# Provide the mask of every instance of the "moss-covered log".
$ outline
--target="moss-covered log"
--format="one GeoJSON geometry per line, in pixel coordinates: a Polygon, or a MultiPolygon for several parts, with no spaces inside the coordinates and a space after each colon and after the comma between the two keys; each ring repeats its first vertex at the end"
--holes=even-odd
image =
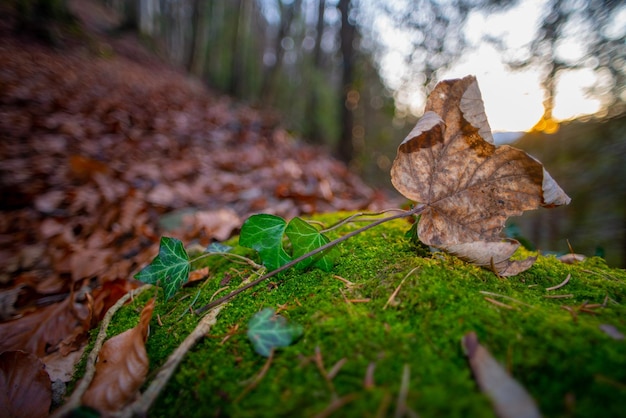
{"type": "MultiPolygon", "coordinates": [[[[187,355],[149,413],[151,417],[235,416],[239,417],[320,416],[375,417],[393,416],[397,411],[404,369],[410,372],[406,395],[406,408],[422,416],[494,416],[492,404],[476,385],[461,345],[462,336],[474,330],[484,346],[530,393],[545,416],[618,416],[626,410],[626,341],[619,336],[626,331],[626,271],[608,268],[602,259],[591,258],[574,265],[564,264],[553,256],[540,256],[532,269],[507,280],[442,253],[430,253],[427,248],[417,248],[403,236],[410,225],[403,219],[382,225],[339,245],[340,258],[332,272],[290,270],[234,298],[219,314],[216,325],[187,355]],[[255,353],[245,333],[248,320],[263,307],[271,307],[303,326],[304,334],[295,344],[277,351],[265,375],[251,391],[247,387],[264,366],[266,359],[255,353]],[[559,289],[547,290],[563,282],[569,274],[570,280],[559,289]],[[617,333],[604,331],[609,324],[617,333]]],[[[219,257],[209,257],[209,279],[185,289],[168,302],[159,299],[147,345],[152,370],[157,370],[200,320],[189,310],[206,304],[215,292],[233,290],[252,270],[219,257]]],[[[111,324],[109,336],[135,325],[138,313],[151,292],[146,292],[118,313],[111,324]]],[[[346,214],[320,216],[316,218],[329,226],[346,214]]],[[[337,233],[342,234],[359,227],[351,223],[337,233]]],[[[238,246],[234,251],[254,257],[249,251],[238,246]]]]}

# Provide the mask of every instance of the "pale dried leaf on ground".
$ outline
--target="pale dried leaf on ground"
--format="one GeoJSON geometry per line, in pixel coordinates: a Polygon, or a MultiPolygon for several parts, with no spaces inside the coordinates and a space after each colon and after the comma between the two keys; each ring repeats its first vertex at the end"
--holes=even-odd
{"type": "Polygon", "coordinates": [[[467,357],[475,379],[482,391],[491,399],[496,415],[500,418],[527,418],[540,417],[541,414],[534,400],[528,393],[523,386],[510,376],[505,370],[492,356],[487,349],[480,345],[474,331],[463,336],[462,345],[467,357]]]}

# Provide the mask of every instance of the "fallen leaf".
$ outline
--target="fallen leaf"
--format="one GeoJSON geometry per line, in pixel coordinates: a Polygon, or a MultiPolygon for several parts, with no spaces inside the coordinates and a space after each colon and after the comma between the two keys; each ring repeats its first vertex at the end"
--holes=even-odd
{"type": "Polygon", "coordinates": [[[231,209],[221,209],[212,211],[202,211],[196,212],[191,216],[189,220],[186,219],[182,222],[191,224],[192,229],[200,231],[210,238],[218,241],[222,241],[226,240],[232,236],[234,230],[240,227],[242,221],[237,214],[231,209]]]}
{"type": "Polygon", "coordinates": [[[149,361],[145,346],[150,323],[155,303],[154,297],[146,304],[141,313],[139,322],[137,326],[111,338],[104,343],[98,357],[94,378],[82,399],[83,404],[97,410],[106,416],[110,415],[121,409],[136,397],[138,390],[145,380],[149,367],[149,361]]]}
{"type": "Polygon", "coordinates": [[[557,257],[559,261],[560,261],[566,264],[575,264],[579,262],[586,260],[586,256],[581,254],[571,253],[569,253],[564,255],[557,257]]]}
{"type": "Polygon", "coordinates": [[[3,337],[0,341],[0,351],[19,350],[30,352],[40,358],[51,352],[59,349],[66,354],[77,349],[82,341],[80,340],[90,328],[92,313],[91,296],[72,291],[64,301],[42,308],[30,314],[18,319],[0,324],[0,333],[3,337]]]}
{"type": "Polygon", "coordinates": [[[520,384],[508,374],[505,370],[478,341],[477,336],[473,331],[463,336],[462,345],[465,353],[468,358],[474,377],[480,388],[492,400],[496,415],[500,418],[525,418],[540,417],[541,414],[534,400],[520,384]]]}
{"type": "Polygon", "coordinates": [[[399,192],[409,199],[425,205],[418,226],[418,236],[423,243],[445,250],[480,266],[491,267],[499,274],[505,276],[514,275],[529,268],[535,260],[509,260],[519,246],[519,242],[500,237],[507,217],[521,215],[525,210],[569,204],[570,199],[550,176],[539,162],[524,152],[507,145],[495,147],[475,76],[462,78],[440,82],[429,96],[424,115],[399,147],[391,172],[392,183],[399,192]]]}
{"type": "Polygon", "coordinates": [[[302,334],[302,327],[298,325],[288,323],[286,319],[279,315],[275,314],[274,310],[270,308],[265,308],[254,315],[249,321],[247,334],[257,353],[265,357],[269,357],[274,348],[288,346],[302,334]]]}
{"type": "Polygon", "coordinates": [[[51,383],[42,363],[35,355],[21,351],[5,351],[0,356],[0,405],[2,405],[2,416],[17,418],[21,417],[30,418],[45,417],[49,416],[49,410],[52,398],[51,383]]]}
{"type": "Polygon", "coordinates": [[[600,324],[599,327],[602,331],[612,338],[616,340],[624,340],[625,338],[624,334],[618,330],[615,326],[608,324],[600,324]]]}

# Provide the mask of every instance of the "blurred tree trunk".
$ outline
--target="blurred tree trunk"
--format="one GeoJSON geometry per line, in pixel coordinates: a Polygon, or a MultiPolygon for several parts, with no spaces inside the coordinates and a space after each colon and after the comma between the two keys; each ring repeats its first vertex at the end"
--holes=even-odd
{"type": "Polygon", "coordinates": [[[320,126],[321,120],[319,104],[320,100],[319,91],[317,87],[319,75],[322,73],[322,52],[321,45],[324,29],[324,24],[325,0],[319,0],[318,5],[318,11],[316,27],[316,34],[315,45],[313,53],[313,67],[311,71],[312,76],[309,83],[310,93],[306,114],[309,116],[308,138],[314,143],[320,144],[324,142],[320,126]]]}
{"type": "Polygon", "coordinates": [[[209,46],[209,37],[211,9],[212,3],[199,0],[193,0],[191,21],[192,27],[192,35],[189,56],[189,60],[187,64],[187,68],[190,73],[198,77],[202,77],[205,72],[207,57],[207,53],[209,46]]]}
{"type": "Polygon", "coordinates": [[[340,135],[336,150],[338,158],[345,162],[349,162],[353,158],[354,150],[352,139],[354,121],[353,108],[357,105],[356,98],[349,96],[353,87],[354,75],[354,65],[355,61],[354,46],[356,31],[354,24],[350,21],[349,14],[351,7],[351,0],[339,0],[337,7],[341,14],[341,22],[340,37],[342,57],[342,71],[341,94],[340,100],[341,110],[340,115],[341,119],[340,124],[341,128],[340,135]]]}
{"type": "Polygon", "coordinates": [[[283,46],[283,40],[287,37],[295,15],[296,10],[300,9],[301,0],[294,1],[285,5],[282,0],[277,0],[280,12],[280,21],[274,47],[275,55],[275,60],[267,69],[264,76],[260,95],[262,100],[270,104],[275,103],[278,76],[283,65],[283,61],[285,53],[283,46]]]}
{"type": "Polygon", "coordinates": [[[60,25],[65,25],[73,23],[74,19],[69,9],[67,0],[16,0],[16,8],[18,15],[17,20],[17,32],[29,32],[43,40],[55,44],[59,41],[56,28],[60,25]]]}

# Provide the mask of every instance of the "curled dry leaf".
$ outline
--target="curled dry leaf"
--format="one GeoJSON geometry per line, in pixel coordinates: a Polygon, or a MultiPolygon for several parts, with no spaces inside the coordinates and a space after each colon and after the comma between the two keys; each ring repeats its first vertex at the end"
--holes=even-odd
{"type": "Polygon", "coordinates": [[[448,80],[438,84],[428,98],[424,115],[399,147],[391,172],[392,183],[397,190],[407,198],[425,205],[418,227],[418,236],[425,244],[440,248],[478,265],[493,268],[496,273],[505,276],[514,275],[529,268],[534,263],[533,259],[511,261],[509,257],[520,247],[517,241],[500,237],[507,217],[521,215],[523,211],[568,204],[570,199],[537,160],[522,151],[510,146],[495,147],[475,76],[468,76],[462,79],[448,80]]]}
{"type": "Polygon", "coordinates": [[[477,336],[473,331],[463,336],[462,343],[464,351],[467,356],[474,376],[480,388],[492,401],[496,415],[500,418],[524,418],[541,417],[540,412],[534,400],[520,384],[508,374],[505,370],[478,341],[477,336]]]}
{"type": "Polygon", "coordinates": [[[155,300],[151,299],[142,310],[139,323],[137,326],[107,340],[103,345],[98,357],[94,379],[82,398],[83,404],[92,407],[104,415],[109,415],[121,409],[135,398],[138,390],[144,381],[149,368],[149,362],[145,346],[145,342],[148,334],[149,324],[154,308],[155,300]]]}
{"type": "Polygon", "coordinates": [[[42,363],[35,355],[21,351],[5,351],[0,356],[0,403],[3,416],[18,418],[22,417],[35,418],[48,416],[52,398],[51,383],[42,363]]]}

